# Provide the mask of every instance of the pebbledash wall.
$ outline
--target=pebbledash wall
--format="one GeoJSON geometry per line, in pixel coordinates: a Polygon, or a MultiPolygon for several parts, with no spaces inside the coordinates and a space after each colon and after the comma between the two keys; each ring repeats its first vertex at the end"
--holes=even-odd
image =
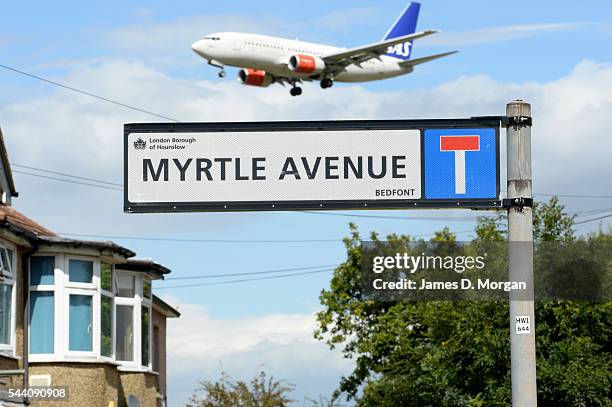
{"type": "Polygon", "coordinates": [[[12,178],[4,141],[0,131],[0,305],[0,406],[35,406],[92,407],[127,406],[128,397],[137,398],[141,406],[166,406],[166,319],[180,317],[176,310],[152,293],[152,281],[161,278],[171,270],[151,260],[135,259],[133,251],[112,242],[87,241],[62,238],[14,209],[11,200],[17,196],[12,178]],[[8,389],[24,389],[24,384],[31,386],[68,387],[68,401],[44,401],[16,399],[9,401],[8,389]],[[24,344],[29,352],[24,353],[24,344]]]}

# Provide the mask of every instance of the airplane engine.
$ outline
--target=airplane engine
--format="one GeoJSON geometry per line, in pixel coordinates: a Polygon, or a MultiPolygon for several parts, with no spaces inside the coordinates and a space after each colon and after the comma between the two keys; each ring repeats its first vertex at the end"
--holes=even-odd
{"type": "Polygon", "coordinates": [[[288,68],[292,71],[298,73],[312,74],[316,74],[320,73],[324,70],[325,66],[325,62],[319,57],[301,54],[297,54],[290,57],[288,63],[288,68]]]}
{"type": "Polygon", "coordinates": [[[262,70],[258,70],[250,68],[244,68],[239,70],[238,75],[238,81],[243,84],[246,85],[262,87],[268,87],[273,81],[273,77],[269,74],[262,70]]]}

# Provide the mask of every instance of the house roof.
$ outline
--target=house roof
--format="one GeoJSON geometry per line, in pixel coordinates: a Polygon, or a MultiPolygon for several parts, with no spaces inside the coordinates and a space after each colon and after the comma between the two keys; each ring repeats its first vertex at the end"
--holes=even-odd
{"type": "MultiPolygon", "coordinates": [[[[44,227],[13,208],[12,206],[0,205],[0,227],[12,229],[19,234],[23,234],[30,235],[34,237],[45,236],[56,236],[58,235],[44,227]]],[[[0,141],[0,151],[2,144],[0,141]]]]}
{"type": "Polygon", "coordinates": [[[168,318],[177,318],[181,316],[180,312],[157,296],[153,294],[153,306],[157,309],[168,318]]]}
{"type": "Polygon", "coordinates": [[[170,273],[172,271],[165,266],[150,259],[129,259],[124,263],[117,265],[121,270],[152,273],[158,275],[161,279],[166,274],[170,273]]]}
{"type": "Polygon", "coordinates": [[[35,241],[39,243],[43,243],[63,246],[92,248],[100,250],[109,250],[127,257],[131,257],[135,255],[133,251],[109,241],[100,241],[78,240],[61,237],[55,233],[34,221],[12,207],[4,205],[0,205],[0,228],[4,228],[31,241],[35,241]]]}
{"type": "Polygon", "coordinates": [[[6,176],[8,181],[10,192],[11,197],[17,197],[18,193],[16,190],[12,174],[10,163],[8,157],[8,153],[4,141],[2,131],[0,128],[0,159],[5,170],[6,176]]]}
{"type": "Polygon", "coordinates": [[[76,248],[82,247],[100,250],[110,250],[115,253],[122,255],[127,258],[135,255],[136,254],[132,251],[111,241],[100,241],[80,240],[65,238],[57,236],[38,236],[38,241],[40,242],[54,245],[65,246],[76,248]]]}

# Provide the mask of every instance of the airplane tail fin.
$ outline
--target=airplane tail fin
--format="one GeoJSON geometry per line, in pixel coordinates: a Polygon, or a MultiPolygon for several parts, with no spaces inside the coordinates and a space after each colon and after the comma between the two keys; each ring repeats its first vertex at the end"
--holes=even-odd
{"type": "MultiPolygon", "coordinates": [[[[420,3],[415,2],[411,2],[391,27],[382,40],[386,40],[414,33],[416,29],[417,22],[420,9],[420,3]]],[[[387,54],[385,55],[406,61],[410,59],[412,47],[412,41],[398,44],[389,48],[387,54]]]]}

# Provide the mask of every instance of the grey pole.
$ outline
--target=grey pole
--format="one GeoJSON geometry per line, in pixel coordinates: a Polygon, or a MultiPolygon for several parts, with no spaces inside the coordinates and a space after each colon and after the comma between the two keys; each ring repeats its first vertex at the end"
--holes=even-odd
{"type": "MultiPolygon", "coordinates": [[[[524,281],[528,286],[529,293],[510,291],[510,325],[512,404],[516,407],[529,407],[537,405],[535,334],[533,291],[533,242],[532,207],[512,204],[508,211],[509,269],[509,281],[524,281]],[[529,317],[529,334],[525,331],[525,317],[529,317]],[[523,329],[517,334],[517,322],[524,322],[518,326],[523,329]]],[[[531,105],[521,100],[515,100],[506,105],[506,115],[512,119],[507,129],[507,184],[508,198],[515,203],[517,198],[532,198],[531,143],[531,105]]]]}

